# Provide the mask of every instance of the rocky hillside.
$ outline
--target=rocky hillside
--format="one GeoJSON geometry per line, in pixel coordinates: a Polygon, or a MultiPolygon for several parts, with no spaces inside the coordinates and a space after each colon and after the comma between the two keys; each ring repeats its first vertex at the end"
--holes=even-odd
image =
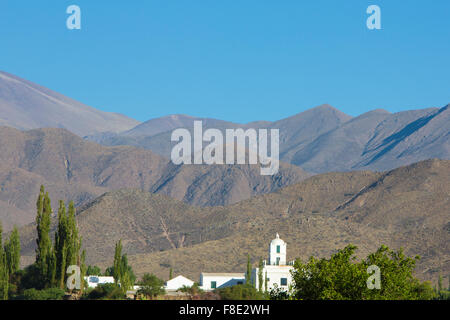
{"type": "MultiPolygon", "coordinates": [[[[440,275],[450,274],[450,184],[450,161],[430,160],[386,172],[376,173],[367,171],[321,174],[269,194],[256,196],[229,206],[208,208],[192,207],[180,201],[138,190],[121,190],[105,194],[79,210],[78,221],[89,263],[106,267],[112,263],[115,242],[122,239],[130,261],[137,273],[152,272],[166,278],[171,267],[175,272],[197,280],[200,272],[228,272],[245,270],[246,256],[250,252],[254,263],[266,257],[268,244],[278,232],[288,245],[288,259],[307,258],[312,255],[322,257],[327,256],[350,243],[356,244],[362,256],[384,244],[394,248],[404,247],[408,255],[418,255],[422,257],[417,268],[417,277],[434,280],[440,275]]],[[[24,254],[30,257],[25,261],[31,261],[34,250],[34,226],[22,228],[24,254]]]]}

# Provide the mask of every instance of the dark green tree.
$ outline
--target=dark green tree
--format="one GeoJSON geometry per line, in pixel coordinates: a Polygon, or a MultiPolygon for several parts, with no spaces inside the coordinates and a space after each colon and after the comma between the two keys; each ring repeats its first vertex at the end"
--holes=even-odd
{"type": "Polygon", "coordinates": [[[122,244],[120,239],[119,241],[115,246],[115,250],[113,266],[113,275],[116,286],[120,281],[122,270],[121,272],[122,260],[122,244]]]}
{"type": "Polygon", "coordinates": [[[45,192],[44,186],[41,187],[37,202],[37,213],[36,220],[37,238],[36,242],[37,246],[36,251],[36,259],[35,263],[39,273],[39,277],[42,288],[37,288],[39,289],[51,287],[54,284],[56,276],[56,258],[52,243],[49,234],[50,230],[51,216],[52,212],[50,200],[48,193],[45,192]]]}
{"type": "Polygon", "coordinates": [[[251,277],[251,270],[252,266],[251,263],[250,254],[248,254],[247,257],[247,267],[245,283],[248,284],[252,284],[251,277]]]}
{"type": "Polygon", "coordinates": [[[124,294],[128,290],[133,286],[136,279],[134,273],[132,269],[128,264],[127,256],[122,254],[122,244],[120,239],[116,244],[115,249],[114,262],[112,268],[112,274],[114,278],[115,284],[120,286],[124,294]]]}
{"type": "Polygon", "coordinates": [[[9,284],[9,274],[7,260],[6,254],[3,246],[2,233],[2,225],[0,222],[0,300],[7,300],[8,298],[9,284]]]}
{"type": "Polygon", "coordinates": [[[90,264],[87,268],[86,273],[87,276],[95,275],[96,276],[101,276],[102,274],[101,269],[97,266],[92,266],[90,264]]]}
{"type": "Polygon", "coordinates": [[[59,204],[58,215],[58,226],[57,230],[55,234],[55,240],[56,262],[56,276],[58,280],[58,285],[61,289],[65,287],[66,274],[67,262],[67,257],[70,239],[70,233],[66,210],[64,202],[60,200],[59,204]]]}
{"type": "Polygon", "coordinates": [[[262,259],[259,260],[258,271],[258,280],[259,288],[258,288],[260,292],[263,292],[263,269],[264,267],[262,259]]]}
{"type": "Polygon", "coordinates": [[[214,291],[220,296],[222,300],[266,300],[267,298],[265,294],[257,290],[253,285],[247,284],[238,285],[217,289],[214,291]]]}
{"type": "Polygon", "coordinates": [[[20,238],[19,233],[17,227],[14,228],[7,243],[5,243],[5,251],[10,279],[15,272],[19,271],[20,267],[20,249],[21,251],[20,238]]]}
{"type": "Polygon", "coordinates": [[[293,274],[294,285],[293,290],[293,298],[297,299],[328,300],[363,300],[372,299],[376,300],[383,299],[399,300],[420,299],[432,299],[434,294],[429,283],[422,283],[412,276],[416,261],[419,257],[411,258],[405,256],[402,250],[394,251],[382,245],[376,252],[369,254],[365,260],[357,262],[354,253],[357,247],[349,244],[348,246],[334,254],[328,259],[317,259],[312,256],[306,264],[299,260],[295,262],[293,274]],[[367,282],[370,276],[367,271],[369,266],[377,266],[380,271],[380,289],[374,288],[370,289],[367,282]]]}
{"type": "Polygon", "coordinates": [[[164,287],[164,281],[153,274],[150,274],[146,273],[138,284],[140,285],[140,288],[137,293],[143,295],[148,298],[152,299],[156,297],[165,293],[164,287]]]}

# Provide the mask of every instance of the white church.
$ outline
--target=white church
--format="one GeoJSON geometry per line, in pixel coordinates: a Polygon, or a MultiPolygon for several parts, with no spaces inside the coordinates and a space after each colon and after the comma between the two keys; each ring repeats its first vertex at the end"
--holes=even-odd
{"type": "Polygon", "coordinates": [[[287,244],[280,238],[277,232],[276,238],[271,241],[269,248],[268,260],[263,261],[262,273],[261,274],[259,268],[253,268],[251,276],[251,281],[257,289],[259,286],[260,273],[263,281],[262,286],[263,291],[270,291],[276,286],[282,290],[287,291],[292,282],[291,270],[293,270],[293,261],[287,263],[286,259],[287,249],[287,244]]]}
{"type": "MultiPolygon", "coordinates": [[[[286,261],[287,245],[276,233],[276,238],[271,241],[269,248],[268,260],[263,260],[262,276],[263,280],[262,289],[264,291],[270,291],[276,286],[282,290],[287,291],[292,282],[292,277],[290,272],[293,268],[293,261],[288,263],[286,261]]],[[[202,273],[200,277],[200,288],[206,291],[210,291],[216,289],[245,283],[245,273],[202,273]]],[[[255,288],[259,289],[259,268],[252,268],[251,281],[255,288]]]]}

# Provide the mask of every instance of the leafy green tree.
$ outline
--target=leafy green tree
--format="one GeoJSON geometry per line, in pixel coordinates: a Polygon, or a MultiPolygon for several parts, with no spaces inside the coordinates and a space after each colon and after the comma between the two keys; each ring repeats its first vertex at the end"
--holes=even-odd
{"type": "Polygon", "coordinates": [[[267,296],[263,293],[257,290],[253,285],[249,284],[241,284],[243,285],[238,285],[222,288],[216,289],[214,292],[220,296],[222,300],[266,300],[267,296]]]}
{"type": "Polygon", "coordinates": [[[134,284],[136,278],[132,269],[128,264],[127,256],[122,254],[122,244],[120,239],[115,248],[114,262],[111,270],[108,271],[112,273],[114,278],[115,284],[120,286],[124,294],[125,292],[131,288],[134,284]]]}
{"type": "Polygon", "coordinates": [[[191,286],[190,287],[185,285],[176,291],[187,293],[191,298],[191,299],[195,296],[203,294],[204,292],[200,287],[199,283],[196,282],[191,286]]]}
{"type": "Polygon", "coordinates": [[[10,277],[16,272],[20,269],[20,249],[21,251],[19,231],[15,226],[10,236],[9,241],[5,244],[4,248],[7,262],[8,270],[10,277]]]}
{"type": "Polygon", "coordinates": [[[108,284],[100,284],[89,293],[87,298],[91,300],[120,300],[125,298],[124,294],[118,285],[112,283],[108,284]]]}
{"type": "Polygon", "coordinates": [[[2,233],[2,225],[0,222],[0,300],[7,300],[8,298],[9,286],[9,270],[7,261],[7,257],[3,246],[2,233]]]}
{"type": "Polygon", "coordinates": [[[402,250],[394,251],[385,246],[381,246],[376,252],[369,254],[365,260],[357,262],[354,253],[357,247],[353,245],[348,246],[334,254],[328,259],[317,259],[312,257],[304,264],[300,259],[295,262],[292,274],[294,283],[293,292],[293,298],[297,299],[330,300],[343,300],[348,299],[352,300],[373,299],[377,300],[384,299],[432,299],[433,291],[429,283],[422,283],[412,276],[416,261],[419,257],[411,258],[405,256],[402,250]],[[381,284],[380,289],[369,289],[367,282],[370,275],[367,273],[368,267],[373,265],[377,266],[381,272],[381,284]]]}
{"type": "Polygon", "coordinates": [[[56,262],[57,267],[56,270],[56,274],[60,288],[64,288],[65,284],[67,263],[68,257],[68,251],[70,244],[70,233],[67,215],[66,214],[66,208],[64,202],[60,200],[59,204],[58,215],[58,226],[57,230],[55,234],[55,240],[56,262]]]}
{"type": "Polygon", "coordinates": [[[19,299],[24,300],[61,300],[63,299],[65,294],[64,290],[63,290],[59,288],[49,288],[41,290],[37,290],[33,288],[25,290],[24,290],[23,294],[19,297],[19,299]]]}
{"type": "Polygon", "coordinates": [[[87,268],[86,275],[89,276],[93,275],[97,276],[101,276],[102,273],[100,268],[97,266],[93,266],[89,265],[87,268]]]}
{"type": "Polygon", "coordinates": [[[51,287],[54,284],[56,276],[56,258],[52,243],[49,236],[52,210],[51,207],[50,199],[47,192],[46,193],[43,185],[41,187],[37,202],[37,214],[36,218],[37,238],[36,242],[37,246],[36,251],[36,264],[38,268],[41,287],[39,289],[51,287]]]}
{"type": "Polygon", "coordinates": [[[247,257],[247,267],[245,283],[248,284],[252,284],[251,277],[251,273],[252,267],[251,263],[250,254],[248,254],[247,257]]]}
{"type": "Polygon", "coordinates": [[[138,284],[140,288],[137,293],[143,295],[152,299],[160,295],[161,295],[165,294],[164,283],[164,281],[153,274],[150,274],[146,273],[138,284]]]}

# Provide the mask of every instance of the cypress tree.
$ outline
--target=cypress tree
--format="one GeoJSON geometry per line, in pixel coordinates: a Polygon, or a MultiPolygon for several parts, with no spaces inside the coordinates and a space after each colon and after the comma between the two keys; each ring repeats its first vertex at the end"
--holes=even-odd
{"type": "Polygon", "coordinates": [[[248,253],[247,258],[247,265],[246,280],[246,284],[250,284],[251,282],[251,265],[250,256],[248,253]]]}
{"type": "Polygon", "coordinates": [[[259,260],[258,273],[258,277],[259,291],[262,292],[263,284],[263,268],[264,268],[262,259],[259,260]]]}
{"type": "Polygon", "coordinates": [[[9,282],[9,275],[7,261],[5,251],[3,247],[2,232],[2,226],[0,222],[0,300],[7,300],[8,298],[9,282]]]}
{"type": "Polygon", "coordinates": [[[59,205],[58,214],[58,226],[57,230],[55,234],[55,244],[56,266],[56,276],[58,280],[58,284],[60,288],[64,288],[65,284],[66,275],[67,255],[69,244],[70,231],[69,229],[68,222],[65,205],[63,201],[60,201],[59,205]]]}
{"type": "Polygon", "coordinates": [[[119,240],[115,247],[114,261],[113,268],[113,275],[115,283],[118,284],[120,280],[121,270],[120,271],[122,263],[122,247],[121,240],[119,240]]]}
{"type": "Polygon", "coordinates": [[[37,246],[36,251],[36,260],[35,264],[38,270],[41,284],[44,288],[52,286],[55,281],[56,259],[49,233],[50,231],[51,216],[52,212],[50,199],[43,186],[41,187],[37,203],[37,215],[36,219],[37,231],[37,238],[36,242],[37,246]]]}
{"type": "Polygon", "coordinates": [[[20,243],[20,238],[18,230],[16,226],[15,226],[10,236],[9,243],[8,241],[5,245],[5,251],[8,269],[8,270],[10,277],[16,272],[19,270],[20,266],[20,252],[21,248],[20,243]]]}

